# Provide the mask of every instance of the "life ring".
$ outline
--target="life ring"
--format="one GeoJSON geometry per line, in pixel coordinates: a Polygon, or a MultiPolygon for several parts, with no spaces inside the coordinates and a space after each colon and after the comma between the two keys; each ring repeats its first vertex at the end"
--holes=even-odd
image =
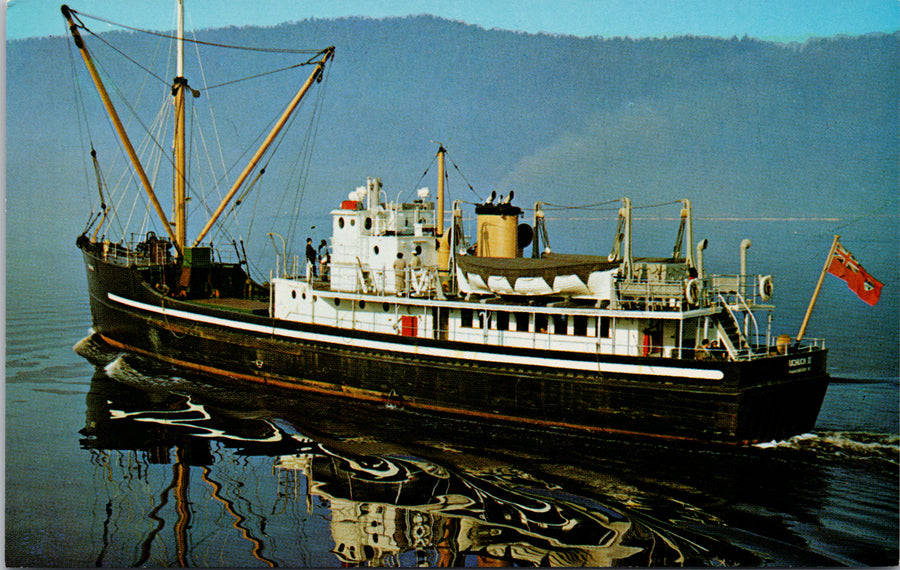
{"type": "Polygon", "coordinates": [[[760,296],[762,300],[767,301],[771,298],[773,293],[774,287],[773,279],[771,275],[767,275],[765,276],[760,276],[758,286],[760,296]]]}
{"type": "Polygon", "coordinates": [[[687,302],[691,304],[696,304],[700,298],[702,290],[700,280],[696,278],[688,279],[685,285],[684,292],[687,302]]]}

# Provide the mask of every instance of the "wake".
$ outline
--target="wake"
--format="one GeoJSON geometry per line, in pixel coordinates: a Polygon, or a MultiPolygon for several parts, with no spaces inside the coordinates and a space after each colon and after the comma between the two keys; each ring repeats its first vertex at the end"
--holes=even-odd
{"type": "Polygon", "coordinates": [[[896,434],[844,431],[830,431],[828,432],[802,434],[786,440],[761,443],[754,446],[759,449],[777,449],[786,450],[809,451],[823,457],[850,460],[865,460],[878,459],[890,462],[895,465],[900,465],[900,435],[896,434]]]}

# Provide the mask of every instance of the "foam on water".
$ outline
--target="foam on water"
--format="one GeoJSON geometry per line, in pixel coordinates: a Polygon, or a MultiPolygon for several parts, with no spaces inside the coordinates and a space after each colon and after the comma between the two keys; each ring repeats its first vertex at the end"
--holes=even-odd
{"type": "Polygon", "coordinates": [[[102,343],[97,341],[94,335],[95,331],[90,329],[87,336],[78,341],[72,348],[75,353],[97,366],[105,366],[118,357],[121,353],[102,343]]]}
{"type": "Polygon", "coordinates": [[[759,449],[786,449],[814,451],[818,456],[853,460],[860,459],[880,459],[896,464],[900,464],[900,437],[896,434],[839,431],[831,432],[809,433],[798,435],[786,440],[761,443],[754,446],[759,449]]]}
{"type": "Polygon", "coordinates": [[[145,390],[176,390],[189,387],[194,384],[181,377],[166,374],[158,375],[145,373],[132,366],[129,360],[136,357],[130,355],[120,354],[117,357],[104,366],[105,373],[111,378],[126,385],[145,390]]]}

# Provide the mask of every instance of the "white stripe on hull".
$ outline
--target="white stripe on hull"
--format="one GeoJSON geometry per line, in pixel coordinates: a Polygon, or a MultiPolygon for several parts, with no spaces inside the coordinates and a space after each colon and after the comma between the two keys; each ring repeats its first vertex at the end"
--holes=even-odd
{"type": "Polygon", "coordinates": [[[493,363],[500,362],[521,366],[539,366],[590,372],[611,373],[718,380],[724,379],[723,371],[637,364],[577,361],[554,358],[544,358],[423,346],[355,338],[351,339],[336,335],[305,332],[220,318],[147,304],[108,293],[108,298],[117,303],[157,314],[225,327],[237,330],[329,344],[346,345],[374,350],[435,357],[435,358],[493,363]]]}

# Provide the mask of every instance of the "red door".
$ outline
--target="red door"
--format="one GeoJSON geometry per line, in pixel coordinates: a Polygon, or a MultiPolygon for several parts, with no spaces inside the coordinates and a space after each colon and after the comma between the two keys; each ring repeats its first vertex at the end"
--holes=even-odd
{"type": "Polygon", "coordinates": [[[417,317],[413,316],[401,316],[401,332],[402,336],[417,337],[417,317]]]}

